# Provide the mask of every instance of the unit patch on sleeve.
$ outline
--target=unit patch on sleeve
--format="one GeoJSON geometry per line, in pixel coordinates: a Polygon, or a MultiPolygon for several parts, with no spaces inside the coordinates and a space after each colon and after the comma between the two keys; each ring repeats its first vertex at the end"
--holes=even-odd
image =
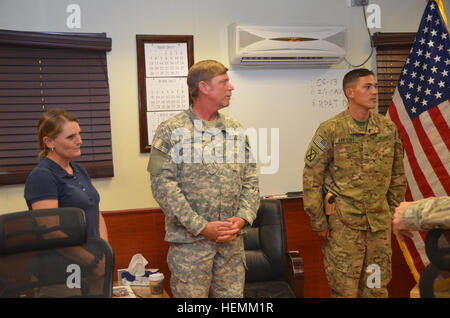
{"type": "Polygon", "coordinates": [[[307,151],[306,156],[306,160],[307,160],[311,163],[315,159],[317,155],[317,151],[312,147],[309,147],[311,148],[307,151]]]}

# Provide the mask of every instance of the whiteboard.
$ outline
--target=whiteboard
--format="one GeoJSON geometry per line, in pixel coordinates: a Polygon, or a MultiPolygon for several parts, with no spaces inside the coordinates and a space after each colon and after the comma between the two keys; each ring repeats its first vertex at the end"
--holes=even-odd
{"type": "Polygon", "coordinates": [[[227,71],[231,81],[235,88],[230,106],[227,110],[228,115],[239,121],[248,132],[257,132],[256,137],[250,138],[250,143],[257,161],[261,195],[282,194],[289,192],[302,191],[302,173],[304,165],[304,156],[308,145],[320,123],[334,116],[347,108],[347,101],[342,90],[342,79],[349,69],[272,69],[235,67],[227,71]]]}

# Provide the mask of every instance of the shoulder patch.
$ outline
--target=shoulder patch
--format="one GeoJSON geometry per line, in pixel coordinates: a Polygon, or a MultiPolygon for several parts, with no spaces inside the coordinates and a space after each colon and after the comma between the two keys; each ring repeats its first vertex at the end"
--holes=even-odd
{"type": "Polygon", "coordinates": [[[158,136],[155,136],[155,137],[152,144],[152,149],[154,148],[168,155],[171,149],[171,144],[158,136]]]}
{"type": "Polygon", "coordinates": [[[165,162],[169,160],[170,158],[167,154],[163,152],[156,148],[152,148],[150,155],[149,160],[147,167],[147,171],[152,175],[158,175],[160,172],[165,162]]]}
{"type": "Polygon", "coordinates": [[[316,149],[312,146],[308,149],[308,150],[306,154],[305,159],[310,163],[312,163],[316,158],[318,153],[316,149]]]}

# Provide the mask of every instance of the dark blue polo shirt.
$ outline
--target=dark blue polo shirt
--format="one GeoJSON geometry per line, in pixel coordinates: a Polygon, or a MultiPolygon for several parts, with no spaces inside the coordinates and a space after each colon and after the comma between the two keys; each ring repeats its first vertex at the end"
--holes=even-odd
{"type": "Polygon", "coordinates": [[[83,166],[74,162],[70,162],[73,171],[73,175],[66,173],[68,172],[50,158],[43,158],[35,168],[31,172],[26,181],[24,195],[29,209],[31,210],[31,204],[38,201],[52,199],[58,199],[58,207],[77,207],[84,210],[86,217],[88,236],[99,236],[99,204],[100,198],[98,192],[92,184],[90,178],[83,166]]]}

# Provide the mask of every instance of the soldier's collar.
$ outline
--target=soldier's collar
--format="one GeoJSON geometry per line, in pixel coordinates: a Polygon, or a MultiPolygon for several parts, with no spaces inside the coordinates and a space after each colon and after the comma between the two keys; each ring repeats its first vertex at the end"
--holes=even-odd
{"type": "Polygon", "coordinates": [[[350,133],[353,134],[377,134],[379,131],[378,126],[375,121],[372,110],[369,111],[369,117],[368,121],[367,130],[363,131],[355,122],[348,109],[347,108],[346,113],[348,120],[348,125],[350,129],[350,133]]]}
{"type": "Polygon", "coordinates": [[[189,107],[188,114],[190,119],[193,125],[195,130],[202,133],[206,131],[209,128],[217,128],[220,130],[225,130],[225,125],[223,124],[223,120],[221,115],[218,111],[216,117],[213,121],[206,121],[197,116],[193,110],[192,105],[189,107]],[[199,125],[200,121],[201,125],[199,125]],[[201,126],[201,129],[199,129],[200,127],[201,126]]]}

